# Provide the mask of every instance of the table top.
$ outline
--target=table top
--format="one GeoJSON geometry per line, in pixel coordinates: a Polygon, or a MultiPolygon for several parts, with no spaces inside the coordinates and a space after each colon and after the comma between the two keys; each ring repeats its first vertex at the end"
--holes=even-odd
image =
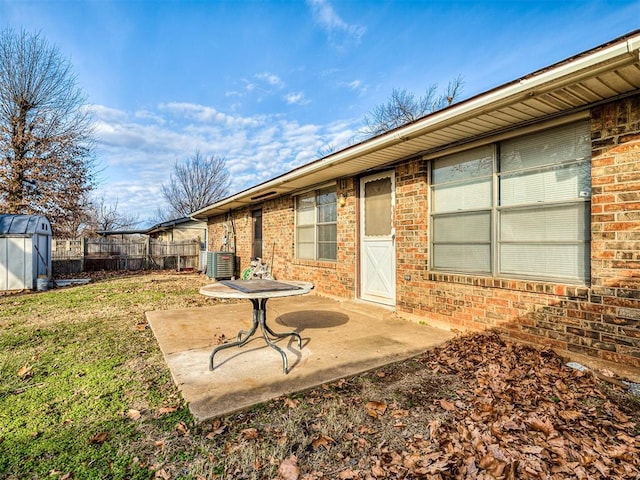
{"type": "MultiPolygon", "coordinates": [[[[258,299],[302,295],[309,293],[314,287],[312,283],[296,281],[277,280],[276,283],[289,285],[297,288],[288,290],[265,290],[254,292],[244,292],[226,285],[220,282],[218,282],[201,287],[199,291],[201,295],[218,298],[258,299]]],[[[248,280],[243,283],[249,284],[257,280],[248,280]]]]}

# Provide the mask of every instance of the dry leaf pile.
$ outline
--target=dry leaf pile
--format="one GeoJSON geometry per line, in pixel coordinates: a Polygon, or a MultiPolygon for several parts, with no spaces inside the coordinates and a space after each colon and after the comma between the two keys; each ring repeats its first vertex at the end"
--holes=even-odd
{"type": "MultiPolygon", "coordinates": [[[[497,334],[478,334],[457,339],[420,359],[422,366],[446,380],[444,385],[428,375],[413,374],[417,381],[406,378],[398,371],[392,372],[387,380],[393,387],[382,391],[401,400],[383,399],[368,400],[365,405],[373,434],[361,436],[362,426],[358,430],[358,436],[374,448],[367,449],[369,456],[352,467],[334,470],[332,475],[341,479],[408,478],[517,479],[540,478],[569,479],[640,478],[640,414],[637,403],[627,406],[619,405],[603,392],[602,383],[590,374],[566,367],[564,360],[551,351],[505,342],[497,334]],[[423,433],[412,435],[404,441],[382,442],[375,437],[377,432],[393,424],[400,437],[409,422],[421,422],[427,423],[423,433]],[[415,403],[409,406],[407,399],[415,403]]],[[[316,471],[300,478],[324,478],[326,474],[316,471]]]]}
{"type": "Polygon", "coordinates": [[[454,401],[440,399],[440,405],[448,413],[444,420],[433,422],[430,439],[414,443],[416,466],[409,469],[420,475],[444,473],[443,477],[476,478],[637,478],[640,474],[640,429],[638,407],[627,414],[602,391],[600,382],[590,374],[565,367],[563,360],[551,351],[540,351],[527,346],[503,342],[496,334],[473,335],[451,343],[428,358],[426,364],[435,371],[457,376],[461,382],[454,401]]]}
{"type": "Polygon", "coordinates": [[[277,399],[261,409],[215,420],[203,432],[210,443],[210,462],[200,470],[210,472],[194,478],[310,480],[333,479],[639,479],[640,475],[640,400],[617,386],[602,382],[591,374],[567,367],[564,360],[551,351],[510,343],[491,332],[460,337],[425,355],[291,397],[277,399]]]}

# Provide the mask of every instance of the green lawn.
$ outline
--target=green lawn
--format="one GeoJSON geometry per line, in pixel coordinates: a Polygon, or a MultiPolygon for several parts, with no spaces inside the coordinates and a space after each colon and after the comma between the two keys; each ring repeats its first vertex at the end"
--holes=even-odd
{"type": "Polygon", "coordinates": [[[146,327],[144,311],[187,307],[205,304],[198,294],[198,287],[206,282],[204,277],[195,275],[135,275],[45,292],[4,295],[0,299],[0,474],[10,478],[149,478],[153,474],[141,460],[139,448],[156,432],[160,440],[162,432],[175,430],[176,421],[192,422],[173,384],[151,331],[146,327]],[[131,410],[142,412],[144,420],[132,420],[127,414],[131,410]]]}
{"type": "Polygon", "coordinates": [[[211,305],[212,300],[200,296],[197,289],[210,281],[202,275],[159,273],[108,278],[81,286],[0,296],[0,478],[5,479],[282,479],[293,480],[427,478],[431,479],[478,478],[533,479],[640,478],[640,400],[622,389],[565,366],[565,361],[550,351],[504,342],[495,334],[464,335],[427,354],[302,393],[275,399],[246,411],[196,425],[171,378],[170,373],[145,318],[144,311],[211,305]]]}

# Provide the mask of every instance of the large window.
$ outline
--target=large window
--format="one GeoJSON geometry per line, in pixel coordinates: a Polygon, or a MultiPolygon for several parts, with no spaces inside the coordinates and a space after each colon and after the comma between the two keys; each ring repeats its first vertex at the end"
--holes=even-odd
{"type": "Polygon", "coordinates": [[[432,172],[432,216],[431,269],[437,271],[547,280],[556,280],[581,283],[589,280],[590,203],[591,191],[590,157],[591,151],[589,124],[585,121],[505,141],[434,160],[432,172]]]}
{"type": "Polygon", "coordinates": [[[335,261],[337,257],[336,223],[337,219],[336,191],[335,186],[306,193],[296,197],[296,257],[300,259],[326,260],[335,261]]]}

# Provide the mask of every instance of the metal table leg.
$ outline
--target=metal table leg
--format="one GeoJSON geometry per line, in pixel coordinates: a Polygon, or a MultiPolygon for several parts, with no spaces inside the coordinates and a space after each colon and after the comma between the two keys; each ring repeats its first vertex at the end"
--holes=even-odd
{"type": "Polygon", "coordinates": [[[249,331],[241,330],[238,332],[237,337],[235,342],[226,343],[218,346],[214,348],[210,356],[210,370],[214,370],[214,356],[218,351],[237,346],[239,347],[244,345],[254,335],[257,330],[259,323],[258,319],[257,300],[251,299],[254,306],[253,313],[253,323],[251,328],[249,331]]]}
{"type": "Polygon", "coordinates": [[[291,335],[297,339],[299,349],[303,348],[300,335],[296,332],[276,333],[266,324],[266,305],[268,298],[260,299],[259,317],[258,318],[261,328],[263,336],[268,345],[275,349],[281,354],[283,361],[283,371],[286,375],[288,372],[288,360],[284,351],[273,342],[275,341],[270,338],[270,335],[276,339],[280,338],[284,338],[291,335]]]}
{"type": "Polygon", "coordinates": [[[250,299],[253,306],[253,323],[250,331],[240,330],[238,334],[235,342],[228,343],[215,347],[210,356],[210,370],[214,370],[214,356],[218,351],[236,346],[240,347],[247,343],[250,338],[256,333],[258,326],[260,327],[263,337],[268,345],[280,353],[283,360],[283,373],[288,374],[288,360],[284,351],[275,344],[274,340],[288,336],[292,336],[296,338],[298,342],[298,347],[302,349],[302,343],[300,335],[296,332],[278,333],[273,331],[266,323],[266,305],[268,298],[250,299]]]}

